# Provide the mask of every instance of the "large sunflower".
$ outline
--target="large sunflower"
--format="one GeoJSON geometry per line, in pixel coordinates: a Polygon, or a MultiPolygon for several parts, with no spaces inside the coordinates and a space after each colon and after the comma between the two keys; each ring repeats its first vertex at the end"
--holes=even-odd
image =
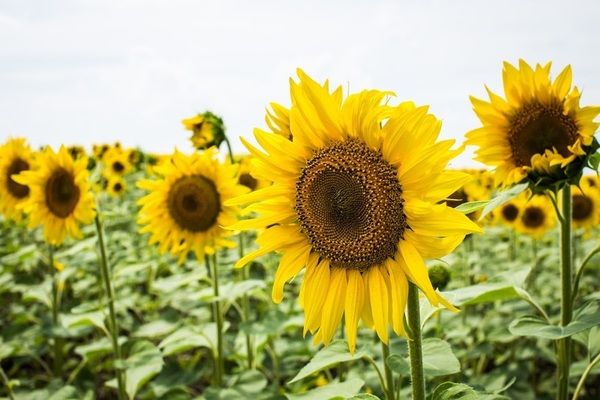
{"type": "Polygon", "coordinates": [[[22,217],[22,211],[17,208],[17,205],[27,200],[30,191],[28,187],[15,181],[12,176],[21,172],[32,169],[34,161],[34,156],[29,146],[24,138],[14,138],[8,140],[4,145],[0,146],[0,213],[8,218],[20,221],[22,217]]]}
{"type": "Polygon", "coordinates": [[[495,183],[506,186],[519,182],[532,172],[538,177],[544,177],[552,181],[559,179],[569,179],[580,174],[585,164],[582,160],[598,145],[593,136],[599,124],[594,121],[600,111],[600,107],[594,106],[581,107],[579,103],[581,95],[577,87],[571,88],[572,76],[571,67],[567,66],[552,83],[550,76],[550,62],[544,66],[537,64],[534,69],[521,59],[517,68],[505,61],[503,72],[505,99],[495,94],[486,87],[490,99],[489,103],[471,96],[473,107],[483,126],[467,133],[467,143],[480,147],[476,152],[476,159],[484,163],[495,167],[495,183]],[[577,161],[576,171],[567,171],[566,166],[577,161]]]}
{"type": "Polygon", "coordinates": [[[19,175],[13,175],[13,179],[20,184],[29,186],[31,196],[25,201],[17,206],[29,215],[29,227],[44,225],[44,237],[48,243],[57,245],[62,243],[67,235],[76,238],[81,237],[79,223],[87,224],[91,223],[95,215],[95,204],[88,180],[87,158],[83,156],[74,161],[66,147],[62,146],[57,154],[48,146],[38,156],[35,170],[21,172],[19,175]]]}
{"type": "Polygon", "coordinates": [[[521,198],[521,203],[519,207],[521,211],[514,226],[516,230],[522,233],[527,234],[535,238],[540,238],[548,231],[556,225],[556,219],[553,207],[546,195],[535,195],[528,199],[521,198]]]}
{"type": "Polygon", "coordinates": [[[321,86],[299,70],[300,82],[290,81],[292,104],[289,113],[289,133],[255,130],[255,136],[263,151],[242,140],[253,156],[253,174],[258,178],[274,181],[273,185],[235,199],[228,204],[250,204],[244,212],[260,214],[254,218],[238,222],[229,228],[240,230],[266,228],[257,239],[260,248],[240,260],[236,265],[241,266],[256,257],[275,251],[283,253],[275,278],[272,294],[273,301],[282,302],[284,284],[305,269],[299,300],[305,311],[305,330],[314,334],[317,342],[329,343],[344,314],[349,347],[354,352],[359,319],[374,328],[382,341],[387,342],[389,325],[398,334],[404,334],[403,318],[407,297],[408,279],[418,285],[432,304],[453,307],[432,288],[424,259],[440,257],[452,251],[468,233],[480,231],[478,226],[442,201],[471,178],[465,173],[445,170],[447,163],[461,150],[451,150],[454,140],[436,142],[442,123],[428,113],[428,106],[416,107],[410,102],[394,107],[384,105],[389,93],[375,90],[363,91],[343,99],[341,86],[330,92],[328,82],[321,86]]]}
{"type": "Polygon", "coordinates": [[[235,223],[239,208],[223,204],[229,199],[247,192],[246,188],[237,183],[236,166],[228,163],[222,164],[216,159],[216,147],[203,152],[187,156],[177,151],[168,162],[156,167],[159,178],[152,180],[143,180],[138,182],[138,186],[151,192],[137,202],[142,206],[138,221],[142,226],[141,233],[151,233],[150,244],[159,243],[160,252],[168,251],[178,256],[181,263],[190,251],[194,252],[200,261],[206,253],[211,254],[219,247],[234,247],[235,243],[226,238],[232,233],[221,226],[235,223]]]}

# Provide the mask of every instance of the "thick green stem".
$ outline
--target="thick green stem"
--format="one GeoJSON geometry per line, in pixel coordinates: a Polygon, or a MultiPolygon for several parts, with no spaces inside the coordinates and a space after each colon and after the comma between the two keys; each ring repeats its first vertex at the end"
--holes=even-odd
{"type": "Polygon", "coordinates": [[[410,282],[409,283],[408,300],[407,305],[409,329],[412,334],[408,341],[409,354],[411,366],[412,400],[425,400],[425,383],[423,367],[423,358],[419,299],[419,292],[417,286],[410,282]]]}
{"type": "MultiPolygon", "coordinates": [[[[254,366],[253,341],[251,334],[246,332],[245,336],[246,342],[247,354],[248,368],[253,370],[254,366]]],[[[250,300],[248,296],[244,294],[242,298],[242,306],[244,322],[248,323],[250,320],[250,300]]],[[[238,236],[239,252],[239,258],[241,259],[244,255],[244,233],[240,232],[238,236]]],[[[242,275],[242,279],[245,281],[249,279],[249,266],[244,266],[241,271],[242,275]]]]}
{"type": "Polygon", "coordinates": [[[102,279],[104,283],[106,295],[108,299],[109,317],[109,331],[111,338],[115,362],[115,369],[118,385],[118,394],[120,400],[124,400],[127,398],[125,386],[125,376],[122,368],[122,358],[121,349],[118,340],[118,327],[115,309],[115,297],[114,290],[112,285],[105,245],[104,236],[99,214],[95,216],[95,224],[101,256],[100,263],[102,279]]]}
{"type": "MultiPolygon", "coordinates": [[[[54,265],[54,247],[50,244],[48,248],[49,262],[49,266],[52,272],[52,321],[55,332],[55,335],[57,334],[59,325],[60,293],[59,286],[60,285],[57,271],[54,265]]],[[[53,340],[53,350],[54,354],[53,365],[53,372],[55,377],[60,377],[62,374],[62,370],[63,358],[62,353],[63,341],[60,337],[55,336],[53,340]]]]}
{"type": "Polygon", "coordinates": [[[219,289],[218,266],[216,252],[212,257],[212,275],[213,289],[215,298],[214,305],[214,310],[217,333],[217,351],[215,367],[215,384],[218,386],[222,386],[224,373],[224,368],[223,323],[223,317],[221,308],[221,304],[219,300],[219,289]]]}
{"type": "Polygon", "coordinates": [[[394,380],[391,368],[389,366],[388,362],[388,358],[390,355],[389,345],[383,342],[382,343],[382,349],[383,359],[385,378],[385,394],[386,400],[395,400],[394,380]]]}
{"type": "MultiPolygon", "coordinates": [[[[566,186],[562,191],[562,218],[558,218],[561,222],[560,246],[561,256],[561,316],[560,320],[561,326],[566,326],[571,322],[572,318],[572,237],[571,226],[572,218],[571,191],[570,186],[566,186]]],[[[568,336],[567,338],[559,339],[557,343],[558,371],[558,383],[557,400],[567,400],[569,389],[569,373],[571,361],[571,340],[568,336]]]]}

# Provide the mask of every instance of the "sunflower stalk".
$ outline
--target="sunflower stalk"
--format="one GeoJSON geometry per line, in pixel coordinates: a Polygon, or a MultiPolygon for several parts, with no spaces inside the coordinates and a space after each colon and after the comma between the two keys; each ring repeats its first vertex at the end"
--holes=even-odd
{"type": "Polygon", "coordinates": [[[388,364],[388,360],[390,353],[389,345],[381,341],[382,345],[382,351],[384,368],[385,378],[385,396],[386,400],[395,400],[394,380],[392,371],[388,364]]]}
{"type": "MultiPolygon", "coordinates": [[[[252,337],[248,331],[245,335],[246,342],[247,354],[248,368],[253,369],[254,365],[253,344],[252,337]]],[[[248,323],[250,320],[250,301],[248,295],[244,294],[242,298],[242,307],[244,322],[248,323]]],[[[244,254],[244,233],[240,232],[238,236],[239,248],[239,259],[243,258],[244,254]]],[[[249,266],[243,267],[241,272],[243,281],[249,280],[249,266]]]]}
{"type": "MultiPolygon", "coordinates": [[[[567,184],[562,191],[562,218],[558,218],[561,222],[560,241],[561,263],[561,311],[560,320],[561,326],[566,326],[571,322],[573,311],[572,291],[573,287],[572,266],[572,234],[571,227],[572,221],[571,188],[567,184]]],[[[558,340],[557,345],[558,371],[558,383],[557,400],[567,400],[569,389],[569,375],[571,360],[571,340],[569,336],[558,340]]]]}
{"type": "Polygon", "coordinates": [[[52,273],[52,322],[55,330],[54,334],[53,345],[54,358],[53,363],[53,372],[56,377],[60,377],[62,373],[63,355],[62,356],[63,339],[56,336],[57,330],[59,326],[60,293],[59,286],[60,284],[57,271],[54,264],[54,249],[53,245],[49,245],[48,248],[49,263],[52,273]]]}
{"type": "Polygon", "coordinates": [[[4,371],[4,370],[0,364],[0,377],[2,381],[6,388],[7,392],[8,395],[11,400],[15,400],[15,396],[12,390],[12,385],[10,381],[4,371]]]}
{"type": "Polygon", "coordinates": [[[410,362],[411,367],[410,370],[411,375],[412,397],[413,400],[425,400],[425,384],[423,364],[423,358],[420,314],[419,291],[416,285],[409,281],[409,286],[407,303],[408,319],[408,326],[411,333],[408,342],[410,362]]]}
{"type": "Polygon", "coordinates": [[[103,231],[102,224],[100,220],[99,211],[95,217],[94,221],[98,237],[98,242],[101,256],[100,263],[102,279],[104,283],[106,294],[108,298],[109,318],[109,327],[115,362],[115,369],[118,386],[118,395],[120,400],[124,400],[127,398],[125,384],[125,374],[121,367],[122,363],[122,358],[121,349],[118,340],[118,327],[115,309],[115,295],[111,280],[103,231]]]}
{"type": "Polygon", "coordinates": [[[214,303],[214,315],[216,324],[217,336],[217,350],[215,366],[215,384],[220,387],[223,383],[224,369],[223,325],[224,323],[220,300],[219,299],[219,283],[218,272],[217,257],[216,252],[212,256],[210,262],[207,256],[206,260],[212,267],[212,275],[213,290],[215,298],[214,303]]]}

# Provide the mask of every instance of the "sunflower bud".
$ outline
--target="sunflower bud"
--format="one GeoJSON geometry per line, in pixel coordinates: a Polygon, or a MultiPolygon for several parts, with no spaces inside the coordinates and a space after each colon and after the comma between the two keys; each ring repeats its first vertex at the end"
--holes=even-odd
{"type": "Polygon", "coordinates": [[[204,113],[182,120],[182,123],[186,129],[192,132],[190,139],[194,147],[199,150],[203,150],[215,145],[218,148],[225,139],[225,127],[222,119],[209,111],[204,112],[204,113]]]}
{"type": "Polygon", "coordinates": [[[450,281],[451,279],[450,271],[444,266],[440,264],[437,264],[430,267],[428,271],[429,278],[431,282],[434,289],[444,290],[450,281]]]}

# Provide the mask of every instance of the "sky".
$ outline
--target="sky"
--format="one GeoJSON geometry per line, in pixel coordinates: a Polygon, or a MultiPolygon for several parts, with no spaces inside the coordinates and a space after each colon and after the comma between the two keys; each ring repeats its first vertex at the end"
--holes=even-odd
{"type": "MultiPolygon", "coordinates": [[[[441,138],[454,138],[461,143],[465,132],[478,126],[468,95],[485,96],[484,83],[497,92],[501,89],[502,61],[517,62],[520,57],[531,63],[552,61],[554,77],[567,63],[573,65],[574,81],[583,91],[582,104],[600,104],[600,1],[539,1],[505,0],[498,2],[462,0],[432,1],[254,1],[48,0],[0,0],[0,142],[11,136],[26,136],[34,146],[101,143],[119,141],[128,146],[139,146],[147,151],[167,153],[175,149],[192,150],[180,119],[208,109],[223,117],[236,152],[244,151],[238,136],[250,138],[254,127],[264,127],[265,107],[273,101],[289,106],[289,81],[299,66],[318,81],[327,79],[352,91],[373,88],[395,91],[398,101],[408,100],[431,105],[430,110],[443,121],[441,138]]],[[[458,167],[474,165],[471,151],[464,152],[453,164],[458,167]]]]}

